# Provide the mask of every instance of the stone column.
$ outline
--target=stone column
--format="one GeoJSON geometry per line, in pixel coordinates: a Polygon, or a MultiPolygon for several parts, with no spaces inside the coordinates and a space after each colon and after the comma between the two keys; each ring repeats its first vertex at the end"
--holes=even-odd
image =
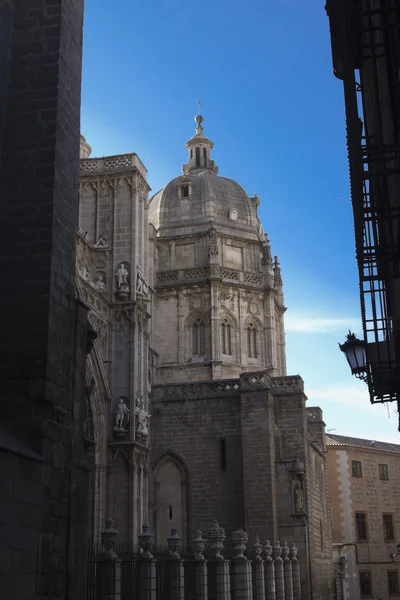
{"type": "Polygon", "coordinates": [[[106,523],[106,527],[101,533],[101,540],[105,551],[103,554],[103,561],[101,567],[101,600],[120,600],[121,596],[121,562],[114,550],[115,548],[116,537],[119,533],[113,527],[113,519],[107,519],[106,523]]]}
{"type": "Polygon", "coordinates": [[[302,600],[301,591],[301,581],[300,566],[299,562],[297,558],[297,553],[298,551],[294,543],[293,543],[290,549],[289,557],[292,563],[293,585],[293,592],[294,600],[302,600]]]}
{"type": "Polygon", "coordinates": [[[283,562],[281,557],[282,549],[279,542],[277,542],[274,548],[275,564],[275,572],[276,594],[276,600],[285,600],[285,592],[284,577],[283,562]]]}
{"type": "Polygon", "coordinates": [[[235,552],[235,556],[233,560],[234,578],[234,590],[235,600],[253,600],[252,575],[252,564],[243,553],[246,549],[246,545],[248,538],[247,533],[241,529],[233,531],[232,542],[235,552]]]}
{"type": "Polygon", "coordinates": [[[171,535],[167,539],[168,546],[171,560],[170,564],[168,565],[171,571],[170,574],[170,595],[171,600],[184,600],[184,564],[179,554],[181,538],[178,534],[176,529],[171,529],[171,535]]]}
{"type": "Polygon", "coordinates": [[[140,586],[140,600],[156,600],[157,587],[156,576],[156,562],[152,553],[151,553],[153,545],[154,535],[150,532],[147,524],[142,525],[142,533],[138,536],[140,548],[142,549],[141,559],[139,568],[140,586]]]}
{"type": "Polygon", "coordinates": [[[289,549],[287,543],[288,542],[284,542],[282,549],[282,555],[284,571],[285,589],[285,596],[286,600],[294,600],[293,589],[292,564],[289,558],[289,549]]]}
{"type": "Polygon", "coordinates": [[[231,600],[230,570],[230,565],[228,560],[225,560],[221,553],[223,547],[223,543],[225,539],[225,530],[220,527],[216,519],[213,519],[213,527],[209,529],[205,532],[208,543],[214,555],[213,559],[217,561],[216,575],[217,581],[217,600],[231,600]]]}
{"type": "Polygon", "coordinates": [[[276,600],[275,572],[275,566],[272,557],[272,551],[273,549],[268,539],[264,547],[265,556],[266,586],[266,600],[276,600]]]}
{"type": "Polygon", "coordinates": [[[265,583],[264,562],[262,559],[261,555],[263,548],[259,541],[259,537],[256,537],[255,542],[253,546],[253,550],[255,551],[255,556],[253,568],[254,568],[255,594],[254,600],[265,600],[265,583]]]}
{"type": "Polygon", "coordinates": [[[192,548],[194,552],[196,563],[196,600],[207,600],[208,596],[207,565],[207,562],[203,554],[206,544],[206,540],[202,538],[202,532],[198,529],[196,537],[192,541],[192,548]]]}

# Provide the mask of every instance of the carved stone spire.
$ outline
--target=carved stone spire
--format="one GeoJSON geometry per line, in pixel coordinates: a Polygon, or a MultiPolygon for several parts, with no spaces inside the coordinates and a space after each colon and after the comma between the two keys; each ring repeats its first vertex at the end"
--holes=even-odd
{"type": "Polygon", "coordinates": [[[274,279],[276,287],[278,287],[282,286],[282,283],[281,270],[277,256],[275,256],[274,264],[273,268],[274,272],[274,279]]]}

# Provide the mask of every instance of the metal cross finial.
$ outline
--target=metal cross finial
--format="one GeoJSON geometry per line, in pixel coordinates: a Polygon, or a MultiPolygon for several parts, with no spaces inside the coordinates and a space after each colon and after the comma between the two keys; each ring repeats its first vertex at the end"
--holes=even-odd
{"type": "Polygon", "coordinates": [[[196,100],[196,102],[198,105],[198,114],[200,114],[200,110],[202,107],[202,106],[199,100],[196,100]]]}

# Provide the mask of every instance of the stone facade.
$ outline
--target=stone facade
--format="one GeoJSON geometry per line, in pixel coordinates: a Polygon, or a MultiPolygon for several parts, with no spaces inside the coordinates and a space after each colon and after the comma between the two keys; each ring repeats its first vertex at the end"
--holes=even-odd
{"type": "Polygon", "coordinates": [[[94,466],[92,504],[91,538],[97,537],[108,514],[112,514],[118,527],[125,532],[125,542],[136,540],[142,523],[147,520],[148,470],[148,440],[146,419],[150,381],[149,360],[149,307],[153,291],[148,283],[147,265],[148,261],[148,198],[147,171],[136,154],[96,159],[90,159],[91,148],[81,135],[79,230],[77,236],[77,284],[80,297],[90,309],[89,318],[98,335],[87,364],[87,421],[93,447],[92,456],[94,466]],[[126,407],[122,422],[117,422],[119,403],[126,407]],[[141,414],[143,423],[139,428],[141,414]]]}
{"type": "Polygon", "coordinates": [[[307,415],[302,378],[286,376],[283,285],[278,258],[273,259],[267,234],[263,233],[257,211],[260,200],[256,194],[251,199],[235,181],[218,176],[218,169],[210,154],[213,144],[203,134],[201,115],[197,117],[196,133],[187,144],[189,156],[181,175],[148,200],[145,169],[136,154],[90,159],[90,147],[81,137],[80,208],[77,260],[78,287],[81,299],[89,306],[91,323],[99,334],[88,360],[88,423],[92,432],[94,472],[91,497],[93,538],[99,532],[106,516],[110,513],[123,541],[135,542],[142,522],[148,520],[159,546],[164,544],[173,527],[177,529],[187,550],[194,533],[207,527],[214,516],[230,535],[237,526],[247,531],[249,538],[295,543],[302,563],[302,587],[304,598],[331,599],[333,580],[322,417],[316,408],[307,415]],[[115,429],[114,410],[121,396],[130,412],[124,431],[115,429]],[[118,272],[123,263],[127,272],[122,297],[118,272]]]}
{"type": "Polygon", "coordinates": [[[329,488],[332,510],[332,539],[334,550],[338,598],[356,600],[366,597],[375,597],[384,600],[400,596],[400,570],[398,557],[392,559],[392,554],[397,553],[398,533],[400,529],[400,514],[398,504],[400,489],[399,477],[400,471],[400,446],[392,444],[333,435],[326,435],[326,443],[328,451],[327,463],[329,480],[329,488]],[[397,580],[397,593],[389,585],[389,577],[393,580],[391,585],[395,586],[397,580]],[[355,522],[361,518],[355,515],[360,515],[364,524],[355,522]],[[360,589],[364,584],[364,592],[363,596],[360,589]],[[363,583],[363,579],[368,579],[369,583],[363,583]],[[368,585],[371,591],[368,596],[368,585]]]}
{"type": "Polygon", "coordinates": [[[86,307],[75,297],[75,256],[78,191],[80,95],[82,44],[83,0],[57,0],[39,3],[35,0],[5,0],[0,7],[0,199],[1,205],[0,234],[0,479],[0,596],[1,600],[72,598],[85,600],[85,568],[87,552],[88,484],[89,463],[83,441],[83,421],[86,351],[90,349],[86,307]]]}

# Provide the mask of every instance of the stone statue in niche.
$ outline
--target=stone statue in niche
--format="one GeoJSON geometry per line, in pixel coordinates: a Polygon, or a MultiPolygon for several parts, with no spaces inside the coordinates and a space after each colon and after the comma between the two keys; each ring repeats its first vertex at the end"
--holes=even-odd
{"type": "Polygon", "coordinates": [[[303,513],[304,511],[304,494],[301,486],[301,482],[297,480],[297,482],[294,489],[294,502],[295,512],[298,513],[303,513]]]}
{"type": "Polygon", "coordinates": [[[118,298],[122,300],[127,299],[130,291],[129,280],[129,272],[127,267],[127,263],[121,262],[118,267],[115,277],[116,277],[117,287],[117,292],[116,294],[118,298]]]}
{"type": "Polygon", "coordinates": [[[137,267],[137,273],[136,292],[138,295],[142,295],[143,297],[148,298],[149,294],[149,287],[145,279],[144,274],[142,269],[138,264],[137,267]]]}
{"type": "Polygon", "coordinates": [[[229,220],[233,221],[237,221],[238,219],[238,213],[236,208],[232,208],[229,213],[229,220]]]}
{"type": "Polygon", "coordinates": [[[135,410],[137,418],[137,432],[145,436],[148,436],[148,421],[152,416],[145,410],[144,405],[143,396],[140,400],[136,398],[136,408],[135,410]]]}
{"type": "Polygon", "coordinates": [[[117,405],[115,412],[115,429],[120,430],[125,430],[125,429],[129,422],[129,415],[130,411],[127,406],[125,402],[126,398],[121,396],[117,405]]]}
{"type": "Polygon", "coordinates": [[[102,293],[105,291],[105,285],[104,276],[100,274],[101,275],[98,275],[95,282],[95,286],[96,290],[102,293]]]}

